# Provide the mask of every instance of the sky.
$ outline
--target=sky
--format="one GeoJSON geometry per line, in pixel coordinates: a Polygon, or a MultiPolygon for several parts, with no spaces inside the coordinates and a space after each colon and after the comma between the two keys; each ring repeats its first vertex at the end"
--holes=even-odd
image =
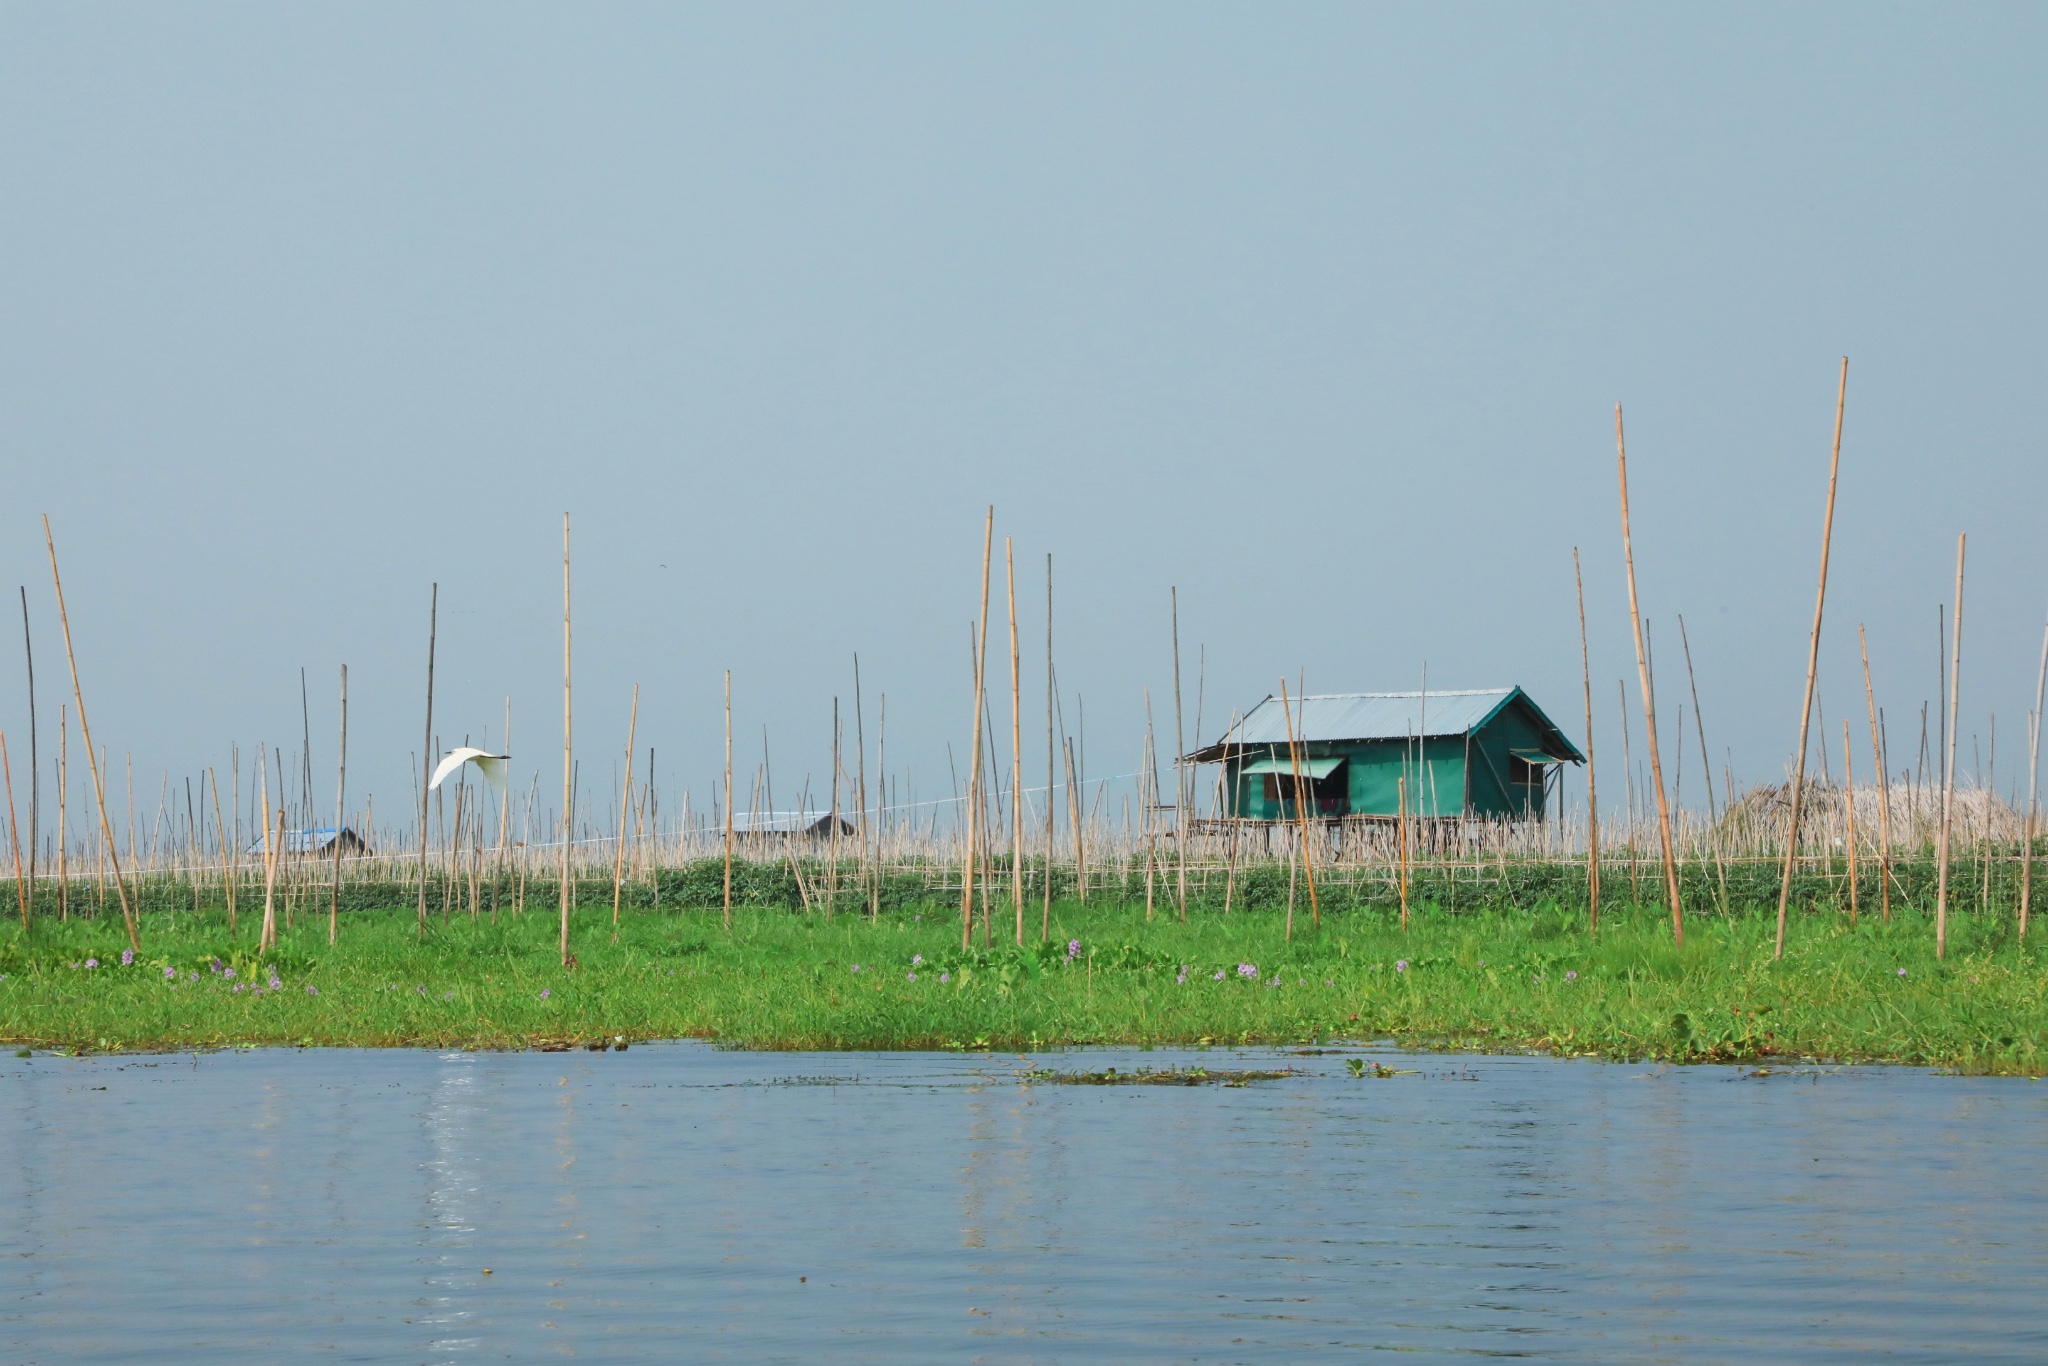
{"type": "MultiPolygon", "coordinates": [[[[1967,533],[1959,767],[2018,780],[2048,604],[2044,554],[2044,10],[2034,5],[531,5],[0,5],[0,570],[28,596],[46,813],[53,803],[57,707],[71,699],[40,517],[53,529],[92,734],[118,771],[131,754],[142,821],[163,789],[280,744],[298,767],[304,670],[317,800],[332,809],[339,667],[349,667],[349,805],[398,822],[423,740],[429,597],[439,585],[434,723],[442,744],[509,740],[521,786],[561,790],[562,515],[572,517],[576,750],[589,788],[615,782],[638,685],[637,749],[655,748],[665,810],[705,806],[721,770],[727,669],[743,790],[767,738],[780,806],[829,783],[834,698],[853,747],[854,656],[872,780],[883,696],[896,801],[942,799],[969,748],[983,516],[996,508],[991,678],[1000,731],[1009,728],[1004,546],[1016,556],[1028,783],[1043,783],[1045,573],[1051,555],[1061,710],[1095,778],[1136,769],[1149,699],[1162,753],[1173,753],[1173,595],[1189,747],[1289,680],[1318,692],[1522,685],[1575,739],[1585,732],[1572,549],[1583,559],[1598,756],[1618,768],[1621,687],[1641,722],[1615,487],[1614,405],[1625,405],[1638,592],[1654,646],[1666,771],[1684,703],[1686,805],[1704,797],[1677,620],[1684,617],[1709,751],[1739,786],[1781,778],[1796,749],[1841,357],[1850,365],[1817,713],[1837,774],[1844,718],[1870,753],[1855,632],[1864,624],[1894,771],[1915,766],[1921,705],[1937,695],[1937,606],[1954,598],[1957,535],[1967,533]]],[[[29,719],[21,651],[0,662],[0,714],[23,807],[29,719]]]]}

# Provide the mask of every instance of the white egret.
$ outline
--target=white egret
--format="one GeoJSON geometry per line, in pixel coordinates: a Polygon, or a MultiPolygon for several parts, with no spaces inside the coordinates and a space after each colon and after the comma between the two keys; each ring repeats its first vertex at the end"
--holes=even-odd
{"type": "Polygon", "coordinates": [[[429,783],[429,791],[434,790],[466,763],[473,763],[494,789],[503,792],[505,785],[506,767],[511,756],[491,754],[475,748],[464,746],[450,751],[438,764],[429,783]]]}

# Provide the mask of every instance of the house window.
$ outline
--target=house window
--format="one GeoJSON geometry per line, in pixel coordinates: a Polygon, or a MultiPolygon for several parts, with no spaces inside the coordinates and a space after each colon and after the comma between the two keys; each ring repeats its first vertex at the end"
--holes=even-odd
{"type": "MultiPolygon", "coordinates": [[[[1340,764],[1325,777],[1317,779],[1306,776],[1299,780],[1300,787],[1308,791],[1312,804],[1308,813],[1313,816],[1332,817],[1346,815],[1349,811],[1349,782],[1345,764],[1340,764]]],[[[1262,775],[1262,791],[1267,803],[1285,803],[1291,812],[1297,789],[1297,779],[1290,773],[1268,772],[1262,775]]]]}

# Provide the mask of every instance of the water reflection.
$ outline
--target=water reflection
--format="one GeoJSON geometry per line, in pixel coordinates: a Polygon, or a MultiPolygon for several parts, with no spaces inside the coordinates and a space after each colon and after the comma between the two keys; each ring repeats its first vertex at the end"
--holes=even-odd
{"type": "MultiPolygon", "coordinates": [[[[543,1354],[734,1360],[1299,1360],[1377,1349],[1609,1360],[2040,1358],[2048,1102],[2038,1084],[1871,1069],[1746,1076],[1734,1069],[1662,1069],[1510,1058],[1408,1060],[1416,1075],[1353,1081],[1337,1057],[1288,1057],[1306,1076],[1246,1089],[1020,1086],[1012,1058],[752,1055],[678,1045],[602,1055],[279,1052],[168,1059],[0,1061],[1,1359],[271,1361],[305,1350],[423,1362],[543,1354]]],[[[1162,1054],[1089,1056],[1087,1067],[1174,1063],[1162,1054]]]]}

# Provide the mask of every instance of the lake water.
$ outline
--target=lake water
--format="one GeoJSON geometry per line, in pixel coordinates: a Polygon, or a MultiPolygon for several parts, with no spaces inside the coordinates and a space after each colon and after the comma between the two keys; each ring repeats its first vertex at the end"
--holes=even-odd
{"type": "Polygon", "coordinates": [[[338,1360],[425,1363],[577,1357],[721,1361],[1257,1362],[1343,1359],[1371,1350],[1584,1361],[2044,1360],[2048,1347],[2048,1085],[1890,1069],[1657,1068],[1519,1057],[1421,1057],[1353,1050],[1415,1074],[1353,1080],[1339,1054],[1094,1052],[1035,1056],[1053,1067],[1298,1066],[1305,1075],[1235,1089],[1019,1085],[1014,1055],[749,1054],[679,1043],[605,1054],[265,1051],[174,1057],[0,1059],[0,1356],[9,1362],[338,1360]]]}

